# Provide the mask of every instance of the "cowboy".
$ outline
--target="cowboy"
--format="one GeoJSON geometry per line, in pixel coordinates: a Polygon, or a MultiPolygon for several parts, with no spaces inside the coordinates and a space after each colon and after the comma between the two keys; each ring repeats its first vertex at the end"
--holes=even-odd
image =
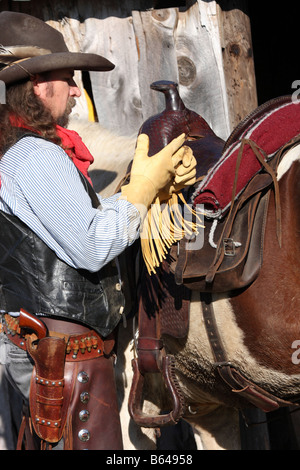
{"type": "Polygon", "coordinates": [[[93,191],[88,173],[92,157],[77,134],[65,128],[75,99],[81,95],[73,77],[74,70],[111,71],[115,66],[104,57],[94,54],[69,52],[61,33],[40,20],[24,13],[0,12],[0,80],[6,83],[6,104],[0,106],[0,175],[1,179],[0,196],[0,308],[3,324],[2,339],[5,343],[5,365],[7,377],[24,400],[24,414],[20,431],[19,448],[36,449],[123,449],[114,376],[114,357],[115,331],[126,306],[123,289],[126,282],[120,269],[119,256],[138,239],[141,225],[149,207],[157,195],[178,190],[195,181],[195,160],[190,150],[183,146],[184,135],[178,137],[155,156],[148,158],[149,139],[144,135],[139,136],[133,161],[130,180],[117,195],[104,199],[93,191]]]}

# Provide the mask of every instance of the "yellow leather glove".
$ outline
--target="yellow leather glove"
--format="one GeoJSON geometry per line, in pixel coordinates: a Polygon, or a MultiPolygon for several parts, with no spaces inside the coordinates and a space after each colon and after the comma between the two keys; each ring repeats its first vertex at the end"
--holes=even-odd
{"type": "Polygon", "coordinates": [[[160,191],[158,195],[161,201],[168,199],[174,192],[178,192],[187,186],[195,184],[196,180],[196,170],[197,162],[190,147],[184,146],[177,152],[176,156],[172,157],[173,162],[175,169],[175,179],[171,182],[164,188],[160,191]],[[177,158],[177,163],[175,159],[175,158],[177,158]]]}
{"type": "Polygon", "coordinates": [[[182,159],[184,154],[184,148],[180,148],[185,140],[185,134],[183,134],[173,140],[158,153],[151,157],[148,156],[149,146],[149,137],[145,134],[141,134],[137,140],[137,144],[132,166],[130,180],[129,184],[121,188],[121,198],[126,199],[137,207],[140,212],[142,219],[146,216],[148,209],[155,198],[161,190],[174,180],[175,172],[174,164],[177,166],[182,159]]]}

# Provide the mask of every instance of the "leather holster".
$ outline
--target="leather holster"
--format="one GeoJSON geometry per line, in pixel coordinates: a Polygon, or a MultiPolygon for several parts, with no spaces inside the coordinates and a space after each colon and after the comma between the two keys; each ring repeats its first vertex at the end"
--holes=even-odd
{"type": "Polygon", "coordinates": [[[29,403],[33,427],[36,433],[41,439],[50,443],[56,443],[61,439],[66,422],[67,414],[71,393],[68,389],[68,383],[66,383],[64,377],[65,359],[66,341],[62,338],[48,336],[35,342],[30,338],[27,339],[27,351],[33,359],[35,364],[31,380],[30,389],[29,403]]]}

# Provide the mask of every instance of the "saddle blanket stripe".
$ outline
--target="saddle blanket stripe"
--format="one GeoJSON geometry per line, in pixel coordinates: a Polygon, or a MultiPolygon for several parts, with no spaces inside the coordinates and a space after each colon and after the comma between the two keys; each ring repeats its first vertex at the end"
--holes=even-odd
{"type": "MultiPolygon", "coordinates": [[[[267,156],[267,161],[285,144],[295,137],[300,134],[300,102],[290,100],[290,102],[280,105],[256,119],[252,119],[244,132],[240,135],[236,141],[231,144],[214,167],[209,172],[202,182],[197,187],[192,198],[194,206],[198,204],[204,204],[209,210],[210,216],[219,216],[227,210],[231,202],[232,192],[236,170],[237,157],[243,140],[248,139],[256,143],[257,146],[264,151],[267,156]]],[[[244,150],[239,169],[236,191],[236,198],[240,194],[246,185],[251,179],[261,168],[261,164],[256,157],[251,147],[246,143],[244,150]]]]}

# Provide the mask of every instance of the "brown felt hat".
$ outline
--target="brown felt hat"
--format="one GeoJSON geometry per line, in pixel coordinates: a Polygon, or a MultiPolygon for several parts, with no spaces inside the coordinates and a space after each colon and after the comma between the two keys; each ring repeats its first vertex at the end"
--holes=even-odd
{"type": "Polygon", "coordinates": [[[102,71],[111,71],[115,65],[105,58],[97,54],[70,52],[66,45],[62,34],[42,20],[26,14],[8,11],[4,11],[0,13],[0,79],[7,84],[13,83],[28,78],[33,74],[68,68],[75,70],[102,71]]]}

